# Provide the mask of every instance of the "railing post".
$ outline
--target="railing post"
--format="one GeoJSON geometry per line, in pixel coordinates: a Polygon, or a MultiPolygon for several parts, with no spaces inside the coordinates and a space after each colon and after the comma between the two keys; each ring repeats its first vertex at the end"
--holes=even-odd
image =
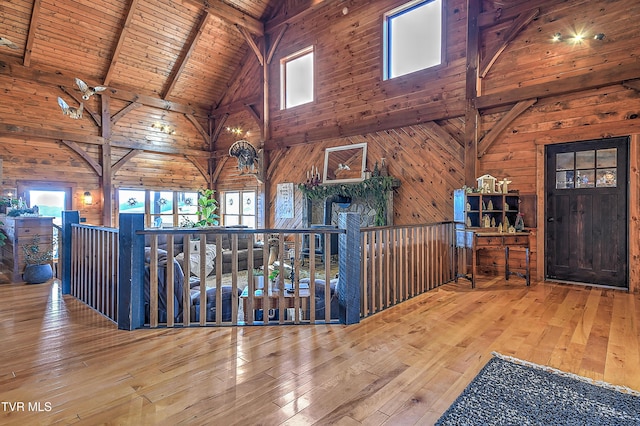
{"type": "Polygon", "coordinates": [[[118,303],[118,329],[131,330],[142,327],[144,323],[144,235],[136,235],[136,231],[144,230],[144,214],[119,214],[119,280],[118,303]]]}
{"type": "Polygon", "coordinates": [[[62,211],[62,228],[60,237],[62,250],[59,254],[59,266],[61,270],[62,294],[71,294],[71,264],[72,242],[72,224],[79,224],[79,211],[62,211]]]}
{"type": "Polygon", "coordinates": [[[346,213],[340,213],[338,217],[338,228],[347,230],[345,234],[339,234],[339,241],[338,258],[339,274],[338,287],[337,291],[339,304],[339,319],[342,324],[352,324],[359,323],[360,317],[360,298],[361,291],[360,287],[361,271],[360,223],[360,214],[348,212],[346,213]]]}

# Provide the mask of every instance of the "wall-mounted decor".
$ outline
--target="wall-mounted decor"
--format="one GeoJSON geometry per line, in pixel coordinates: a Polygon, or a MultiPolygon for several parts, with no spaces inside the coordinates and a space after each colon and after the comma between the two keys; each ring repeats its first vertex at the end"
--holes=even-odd
{"type": "Polygon", "coordinates": [[[282,183],[277,185],[276,204],[276,218],[281,219],[290,219],[294,217],[294,183],[282,183]]]}
{"type": "Polygon", "coordinates": [[[325,148],[324,178],[323,183],[358,182],[364,180],[364,173],[366,166],[366,158],[367,144],[364,143],[350,145],[330,148],[325,148]]]}
{"type": "Polygon", "coordinates": [[[17,189],[15,188],[5,188],[4,190],[3,188],[2,195],[4,197],[10,198],[12,199],[17,197],[17,189]]]}

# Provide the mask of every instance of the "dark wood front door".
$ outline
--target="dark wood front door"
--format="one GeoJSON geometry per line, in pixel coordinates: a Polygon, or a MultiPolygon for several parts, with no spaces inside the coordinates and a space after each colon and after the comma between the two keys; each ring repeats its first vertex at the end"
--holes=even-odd
{"type": "Polygon", "coordinates": [[[545,178],[546,198],[545,258],[546,278],[554,280],[594,284],[618,287],[628,287],[628,245],[627,236],[628,222],[627,213],[628,149],[629,141],[626,137],[553,145],[546,147],[546,174],[545,178]]]}

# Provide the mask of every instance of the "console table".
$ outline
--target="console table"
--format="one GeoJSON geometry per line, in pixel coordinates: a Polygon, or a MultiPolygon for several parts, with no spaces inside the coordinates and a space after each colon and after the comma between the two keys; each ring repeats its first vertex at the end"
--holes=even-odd
{"type": "Polygon", "coordinates": [[[488,249],[504,249],[505,253],[505,280],[509,280],[510,275],[516,275],[525,279],[527,286],[530,286],[530,255],[529,232],[504,233],[496,232],[489,232],[465,230],[457,232],[462,232],[466,235],[459,235],[458,242],[458,246],[472,249],[472,255],[471,276],[465,274],[455,277],[463,277],[471,281],[471,287],[475,289],[475,281],[477,266],[477,254],[479,250],[488,249]],[[509,251],[514,248],[525,250],[525,273],[511,271],[509,267],[509,251]]]}

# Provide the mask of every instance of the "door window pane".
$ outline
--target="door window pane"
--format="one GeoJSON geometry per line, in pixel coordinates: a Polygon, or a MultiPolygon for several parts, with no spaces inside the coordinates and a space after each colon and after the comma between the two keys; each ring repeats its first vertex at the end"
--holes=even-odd
{"type": "Polygon", "coordinates": [[[616,173],[617,169],[615,168],[610,168],[608,169],[600,169],[596,172],[598,177],[596,183],[597,187],[617,187],[617,177],[616,173]]]}
{"type": "Polygon", "coordinates": [[[556,189],[565,189],[574,187],[574,183],[573,178],[574,178],[574,174],[573,170],[567,171],[556,172],[556,189]]]}
{"type": "Polygon", "coordinates": [[[556,171],[565,170],[574,170],[574,155],[573,151],[568,153],[560,153],[556,154],[556,171]]]}
{"type": "Polygon", "coordinates": [[[611,148],[609,149],[605,149],[597,150],[597,163],[596,168],[609,168],[617,166],[617,148],[611,148]]]}
{"type": "Polygon", "coordinates": [[[589,151],[582,151],[576,152],[576,169],[593,169],[595,166],[595,151],[591,150],[589,151]]]}
{"type": "Polygon", "coordinates": [[[576,180],[575,184],[576,188],[590,188],[595,186],[595,170],[578,170],[576,176],[576,180]]]}

